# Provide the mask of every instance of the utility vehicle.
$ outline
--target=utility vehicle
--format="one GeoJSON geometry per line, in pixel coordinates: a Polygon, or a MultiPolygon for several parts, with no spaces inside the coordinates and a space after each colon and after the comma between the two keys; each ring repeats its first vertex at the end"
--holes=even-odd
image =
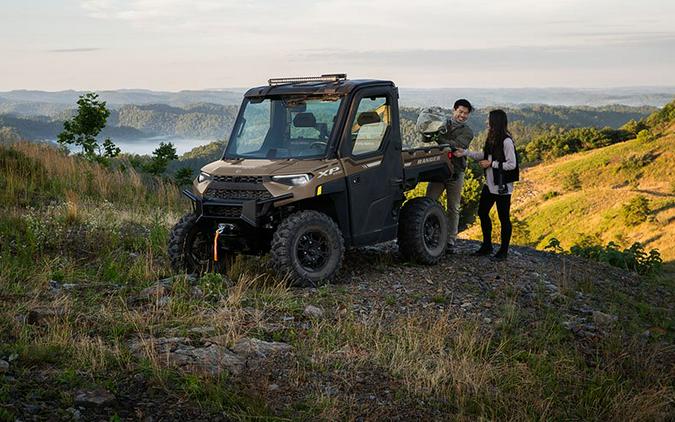
{"type": "Polygon", "coordinates": [[[272,265],[300,285],[316,285],[329,281],[340,268],[345,248],[364,246],[397,239],[400,253],[406,259],[426,264],[434,264],[444,255],[448,233],[446,216],[440,204],[429,198],[415,198],[407,201],[404,193],[423,181],[444,181],[452,175],[452,152],[448,146],[434,144],[424,148],[402,149],[397,88],[390,80],[348,80],[345,74],[331,74],[318,77],[270,79],[267,85],[253,88],[246,92],[222,158],[203,167],[191,189],[182,192],[192,201],[193,211],[180,219],[171,232],[169,255],[175,270],[192,272],[219,269],[236,254],[270,254],[272,265]]]}

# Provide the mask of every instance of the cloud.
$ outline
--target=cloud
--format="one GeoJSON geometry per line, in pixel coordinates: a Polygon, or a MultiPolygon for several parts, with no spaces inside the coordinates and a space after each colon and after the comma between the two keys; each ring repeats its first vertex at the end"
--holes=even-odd
{"type": "Polygon", "coordinates": [[[102,50],[102,48],[67,48],[63,49],[52,49],[46,50],[47,52],[52,53],[71,53],[84,52],[88,52],[102,50]]]}
{"type": "Polygon", "coordinates": [[[658,63],[665,66],[675,66],[675,56],[669,54],[675,41],[675,35],[665,35],[653,38],[626,38],[623,43],[616,40],[595,44],[581,45],[575,44],[548,46],[530,45],[492,48],[452,49],[411,49],[389,50],[307,50],[297,53],[295,60],[321,63],[330,62],[365,66],[369,65],[407,68],[436,69],[483,71],[489,69],[496,71],[502,69],[530,71],[537,69],[574,69],[578,71],[596,68],[639,66],[645,63],[658,63]]]}

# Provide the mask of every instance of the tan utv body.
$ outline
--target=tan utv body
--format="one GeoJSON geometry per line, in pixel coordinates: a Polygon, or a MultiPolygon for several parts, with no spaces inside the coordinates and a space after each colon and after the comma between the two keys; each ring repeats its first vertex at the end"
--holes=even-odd
{"type": "Polygon", "coordinates": [[[193,202],[193,212],[183,217],[172,230],[168,251],[176,271],[198,272],[223,269],[235,254],[269,254],[275,269],[300,285],[316,285],[329,281],[340,268],[345,247],[357,247],[398,239],[399,250],[405,259],[428,264],[436,263],[445,252],[448,229],[444,211],[437,202],[428,198],[417,198],[407,201],[404,193],[424,181],[444,181],[452,175],[451,149],[441,145],[406,150],[402,149],[398,104],[398,90],[392,82],[376,80],[348,80],[345,75],[323,75],[322,77],[270,80],[269,85],[250,89],[245,95],[222,159],[206,165],[194,182],[192,191],[183,191],[193,202]]]}

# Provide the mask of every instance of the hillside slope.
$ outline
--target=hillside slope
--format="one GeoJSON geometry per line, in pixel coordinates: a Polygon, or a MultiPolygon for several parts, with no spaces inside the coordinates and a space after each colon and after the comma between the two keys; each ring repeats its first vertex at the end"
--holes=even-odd
{"type": "Polygon", "coordinates": [[[270,270],[266,257],[239,257],[226,275],[172,275],[166,252],[169,228],[190,207],[172,184],[140,175],[128,167],[105,168],[46,146],[26,143],[0,148],[0,420],[480,420],[672,420],[673,411],[673,286],[587,260],[516,247],[506,264],[468,255],[477,243],[460,241],[459,254],[445,256],[436,266],[418,266],[402,260],[394,243],[348,251],[335,285],[294,290],[270,270]]]}
{"type": "Polygon", "coordinates": [[[675,260],[675,154],[675,124],[671,124],[656,139],[640,138],[598,149],[572,155],[525,170],[514,194],[513,203],[514,216],[521,222],[518,238],[522,243],[528,243],[540,248],[545,246],[551,237],[558,238],[566,249],[586,236],[604,243],[611,241],[627,246],[635,242],[642,242],[647,249],[658,248],[666,262],[675,260]],[[626,212],[625,208],[639,197],[645,197],[649,212],[640,222],[631,222],[634,213],[626,212]]]}

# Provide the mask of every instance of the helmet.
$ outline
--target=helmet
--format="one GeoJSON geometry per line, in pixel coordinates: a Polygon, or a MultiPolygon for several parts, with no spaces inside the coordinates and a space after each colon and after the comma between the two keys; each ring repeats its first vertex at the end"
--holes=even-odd
{"type": "Polygon", "coordinates": [[[445,134],[447,131],[447,117],[441,108],[437,107],[423,109],[419,115],[416,124],[416,130],[420,133],[427,136],[433,135],[438,133],[445,134]]]}

